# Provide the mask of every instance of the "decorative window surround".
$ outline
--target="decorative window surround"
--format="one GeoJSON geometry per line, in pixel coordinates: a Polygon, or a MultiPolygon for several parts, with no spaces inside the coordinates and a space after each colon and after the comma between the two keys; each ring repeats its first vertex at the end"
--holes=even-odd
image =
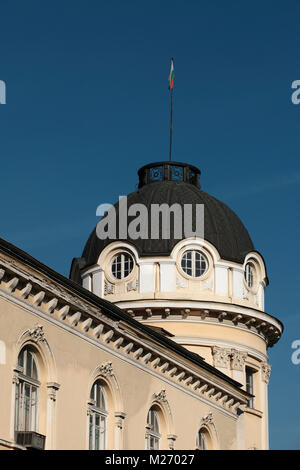
{"type": "MultiPolygon", "coordinates": [[[[10,279],[18,277],[18,288],[11,292],[7,287],[9,280],[4,282],[2,277],[0,284],[0,295],[13,301],[36,315],[75,333],[83,339],[95,343],[115,355],[124,359],[127,355],[128,362],[132,362],[176,387],[184,390],[192,395],[232,416],[236,416],[238,407],[246,403],[245,392],[231,389],[229,385],[219,385],[214,377],[210,377],[206,371],[200,373],[196,369],[196,364],[189,368],[181,360],[159,349],[146,340],[142,340],[123,328],[127,326],[112,320],[102,313],[100,309],[95,308],[86,301],[70,294],[67,290],[62,288],[51,281],[41,280],[21,270],[8,261],[0,258],[0,269],[5,270],[5,277],[10,279]],[[143,359],[150,353],[155,355],[155,359],[159,358],[161,366],[154,369],[151,362],[143,359]],[[76,317],[77,321],[70,325],[70,319],[78,313],[78,307],[84,312],[84,320],[76,317]],[[57,299],[57,307],[50,314],[48,309],[50,297],[57,299]],[[22,294],[29,281],[32,286],[31,292],[26,299],[22,294]],[[82,329],[82,322],[91,317],[92,321],[89,328],[82,329]],[[115,341],[122,337],[123,341],[118,348],[114,348],[115,341]],[[171,378],[168,371],[177,367],[177,372],[171,378]],[[182,377],[183,371],[186,380],[178,383],[178,377],[182,377]],[[138,357],[134,359],[135,352],[141,350],[138,357]],[[38,294],[40,302],[33,303],[38,294]],[[193,384],[200,382],[200,386],[193,388],[193,384]],[[59,314],[64,309],[64,316],[59,314]],[[215,395],[219,395],[216,402],[215,395]],[[215,393],[211,394],[213,388],[215,393]],[[188,380],[190,376],[193,380],[188,380]],[[39,296],[40,292],[44,294],[39,296]]],[[[39,325],[30,332],[36,341],[43,341],[43,328],[39,325]]]]}

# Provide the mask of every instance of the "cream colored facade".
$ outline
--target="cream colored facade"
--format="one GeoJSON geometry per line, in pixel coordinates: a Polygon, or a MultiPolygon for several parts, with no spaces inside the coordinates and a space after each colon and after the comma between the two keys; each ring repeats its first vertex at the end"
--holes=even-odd
{"type": "Polygon", "coordinates": [[[149,205],[156,201],[156,190],[162,203],[167,198],[170,204],[182,199],[204,201],[208,215],[207,230],[209,239],[216,240],[216,246],[206,239],[194,236],[155,245],[116,240],[103,244],[92,234],[88,241],[82,257],[74,259],[69,280],[0,238],[0,449],[37,447],[51,449],[185,449],[268,449],[268,385],[271,368],[266,350],[279,340],[283,329],[281,322],[264,311],[264,293],[268,282],[264,260],[254,248],[246,230],[236,215],[223,204],[200,190],[198,169],[187,164],[164,162],[144,167],[139,171],[141,192],[137,191],[131,195],[133,201],[148,200],[149,205]],[[151,182],[151,177],[160,177],[159,182],[151,182]],[[228,255],[228,260],[221,256],[221,250],[228,255]]]}
{"type": "MultiPolygon", "coordinates": [[[[39,405],[36,431],[46,437],[46,449],[89,449],[89,433],[90,389],[97,378],[107,390],[108,414],[107,449],[145,449],[147,434],[147,413],[154,403],[160,417],[161,429],[160,449],[195,449],[199,429],[207,430],[207,446],[216,449],[234,449],[252,446],[256,419],[263,420],[255,414],[247,415],[242,411],[249,396],[238,387],[236,383],[192,355],[165,343],[162,336],[144,327],[112,305],[103,301],[29,257],[16,248],[2,241],[0,245],[0,316],[1,346],[0,350],[1,398],[0,444],[3,449],[23,448],[16,444],[14,428],[16,387],[21,377],[17,361],[18,355],[24,346],[30,347],[37,359],[39,379],[39,405]],[[246,420],[251,428],[252,441],[247,437],[246,420]]],[[[265,382],[262,376],[259,381],[263,390],[265,382]]]]}
{"type": "Polygon", "coordinates": [[[240,433],[237,446],[247,449],[267,449],[269,445],[268,414],[268,386],[271,367],[268,362],[267,349],[278,341],[282,332],[282,324],[273,317],[264,312],[264,293],[267,282],[264,260],[258,252],[254,251],[247,254],[243,265],[222,259],[214,246],[202,239],[190,238],[179,242],[168,257],[140,257],[134,246],[128,243],[116,241],[104,249],[99,258],[97,265],[90,267],[82,273],[83,285],[98,295],[111,301],[142,323],[151,326],[161,327],[173,334],[172,340],[203,357],[206,361],[228,376],[246,386],[246,367],[253,372],[253,384],[255,397],[251,407],[246,406],[240,419],[244,431],[240,433]],[[185,274],[180,265],[181,256],[187,250],[197,250],[204,253],[209,263],[208,271],[197,280],[185,274]],[[118,252],[127,252],[134,258],[135,264],[133,271],[125,280],[114,281],[111,272],[111,260],[118,252]],[[255,278],[251,289],[246,283],[244,274],[247,263],[252,265],[255,278]]]}

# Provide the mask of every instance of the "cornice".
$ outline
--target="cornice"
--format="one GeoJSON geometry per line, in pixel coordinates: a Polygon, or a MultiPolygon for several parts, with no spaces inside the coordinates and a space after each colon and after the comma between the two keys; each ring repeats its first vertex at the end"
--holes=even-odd
{"type": "Polygon", "coordinates": [[[152,314],[151,321],[166,321],[166,309],[168,309],[167,322],[177,322],[179,321],[214,324],[237,328],[257,335],[265,341],[268,347],[272,347],[280,338],[283,330],[282,324],[276,319],[270,315],[262,311],[233,304],[206,301],[166,300],[161,299],[157,300],[150,299],[148,300],[126,301],[115,302],[119,307],[126,311],[131,311],[133,317],[146,324],[149,323],[145,314],[145,308],[151,309],[152,314]],[[189,316],[185,315],[187,310],[189,310],[189,316]]]}
{"type": "MultiPolygon", "coordinates": [[[[100,309],[93,306],[85,300],[70,293],[50,280],[41,280],[0,256],[0,296],[5,298],[37,316],[46,320],[80,337],[141,368],[180,389],[232,416],[236,416],[239,406],[245,404],[247,399],[247,393],[230,384],[230,379],[209,373],[204,369],[200,372],[192,362],[188,366],[180,357],[180,351],[177,358],[161,345],[153,343],[153,338],[147,337],[146,331],[142,334],[131,326],[128,332],[124,321],[115,321],[107,317],[100,309]]],[[[42,341],[44,332],[35,330],[31,333],[42,341]]]]}

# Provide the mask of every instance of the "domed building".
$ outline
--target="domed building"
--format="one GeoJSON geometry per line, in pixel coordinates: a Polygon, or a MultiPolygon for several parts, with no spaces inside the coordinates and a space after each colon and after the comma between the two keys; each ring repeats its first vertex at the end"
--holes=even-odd
{"type": "Polygon", "coordinates": [[[74,258],[68,279],[0,237],[0,416],[0,449],[127,450],[171,450],[268,449],[268,385],[270,373],[267,350],[280,339],[283,328],[279,320],[264,311],[264,291],[268,284],[264,259],[254,247],[248,232],[236,214],[223,203],[200,189],[200,170],[191,165],[169,161],[150,164],[139,169],[139,189],[109,208],[97,208],[103,216],[90,236],[80,258],[74,258]]]}
{"type": "MultiPolygon", "coordinates": [[[[170,337],[172,341],[205,359],[207,363],[241,384],[251,397],[243,411],[243,437],[239,437],[243,448],[268,448],[268,384],[270,372],[267,349],[277,342],[282,332],[282,323],[264,311],[264,294],[268,281],[265,263],[262,256],[254,247],[247,230],[237,215],[225,204],[200,189],[200,170],[188,164],[167,161],[146,165],[139,170],[139,189],[127,196],[127,206],[145,205],[148,215],[140,234],[151,233],[152,226],[161,221],[155,240],[150,236],[141,238],[125,237],[120,233],[121,201],[114,206],[118,230],[116,239],[98,237],[96,228],[89,237],[81,257],[73,260],[70,276],[73,280],[98,296],[115,304],[129,316],[161,333],[170,337]],[[186,204],[201,205],[204,209],[203,237],[195,236],[185,237],[183,216],[182,218],[182,236],[176,237],[175,225],[164,217],[177,210],[183,214],[186,204]],[[162,208],[161,218],[154,221],[151,210],[153,206],[162,208]],[[166,223],[169,237],[162,237],[166,223]],[[169,213],[165,211],[167,205],[169,213]]],[[[135,218],[129,213],[127,221],[128,227],[135,218]]],[[[193,228],[196,223],[196,211],[192,211],[193,228]]]]}

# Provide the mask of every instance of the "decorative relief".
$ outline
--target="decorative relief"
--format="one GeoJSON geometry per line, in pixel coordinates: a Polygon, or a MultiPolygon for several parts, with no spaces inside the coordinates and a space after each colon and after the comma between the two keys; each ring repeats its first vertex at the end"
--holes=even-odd
{"type": "Polygon", "coordinates": [[[176,274],[176,287],[180,288],[184,288],[187,287],[187,282],[183,277],[178,274],[176,274]]]}
{"type": "Polygon", "coordinates": [[[123,427],[123,425],[126,415],[124,412],[115,412],[115,423],[117,427],[121,430],[123,427]]]}
{"type": "Polygon", "coordinates": [[[214,362],[214,367],[216,367],[227,368],[228,360],[230,354],[230,350],[223,348],[215,346],[214,346],[212,351],[214,362]]]}
{"type": "Polygon", "coordinates": [[[249,300],[249,293],[243,286],[242,298],[246,300],[249,300]]]}
{"type": "Polygon", "coordinates": [[[52,401],[56,401],[57,391],[59,390],[60,386],[58,383],[52,382],[48,382],[50,383],[47,383],[48,394],[48,398],[52,401]]]}
{"type": "Polygon", "coordinates": [[[269,383],[269,381],[271,370],[271,365],[269,363],[265,362],[263,363],[262,364],[262,377],[263,381],[267,384],[269,383]]]}
{"type": "Polygon", "coordinates": [[[106,295],[110,294],[114,294],[115,288],[115,286],[107,281],[105,279],[104,286],[104,294],[106,295]]]}
{"type": "Polygon", "coordinates": [[[132,291],[136,291],[138,288],[138,282],[137,278],[135,278],[127,284],[127,290],[128,292],[132,291]]]}
{"type": "Polygon", "coordinates": [[[175,442],[177,438],[177,436],[175,435],[170,434],[168,435],[167,436],[169,448],[170,450],[174,450],[175,446],[175,442]]]}
{"type": "Polygon", "coordinates": [[[242,371],[244,367],[245,361],[247,357],[247,353],[234,349],[232,349],[231,352],[231,369],[235,370],[242,371]]]}
{"type": "Polygon", "coordinates": [[[110,376],[114,374],[112,364],[112,362],[106,362],[101,365],[99,371],[100,375],[104,377],[110,376]]]}
{"type": "Polygon", "coordinates": [[[209,277],[209,278],[204,281],[202,281],[201,286],[203,290],[211,290],[213,289],[212,280],[212,276],[209,277]]]}
{"type": "Polygon", "coordinates": [[[29,335],[34,342],[44,342],[46,341],[45,336],[42,325],[37,325],[36,327],[30,330],[29,331],[29,335]]]}
{"type": "Polygon", "coordinates": [[[156,394],[155,392],[154,396],[156,401],[160,403],[166,403],[167,401],[166,394],[166,390],[162,389],[160,393],[156,394]]]}
{"type": "Polygon", "coordinates": [[[13,374],[12,383],[18,385],[19,383],[19,378],[18,373],[15,373],[13,374]]]}
{"type": "Polygon", "coordinates": [[[201,422],[202,425],[208,425],[213,423],[213,414],[211,412],[206,415],[207,416],[202,417],[201,422]]]}

